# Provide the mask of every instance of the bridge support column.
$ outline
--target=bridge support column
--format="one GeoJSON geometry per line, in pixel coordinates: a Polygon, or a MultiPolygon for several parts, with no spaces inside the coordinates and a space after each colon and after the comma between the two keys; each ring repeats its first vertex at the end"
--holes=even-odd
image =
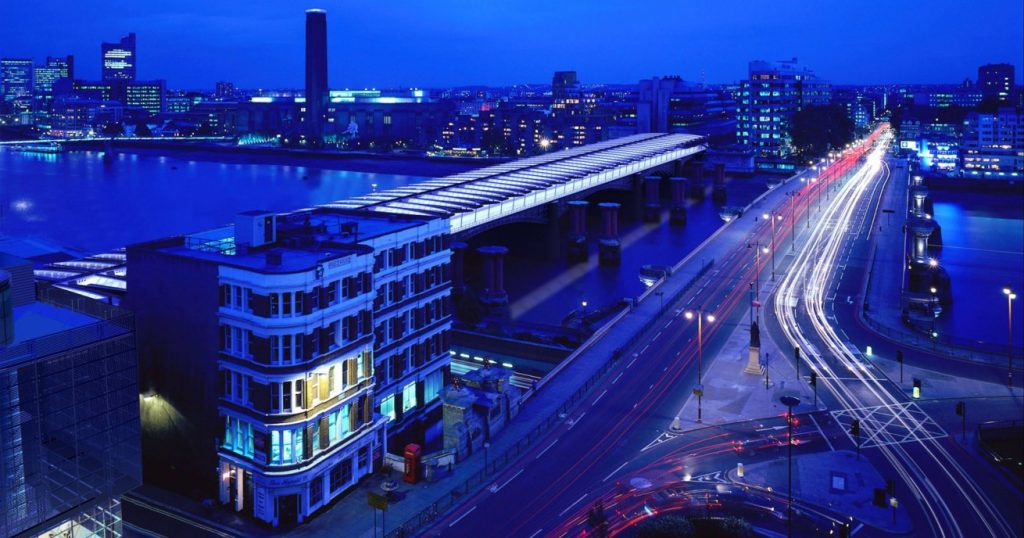
{"type": "Polygon", "coordinates": [[[570,261],[585,261],[588,257],[587,224],[586,222],[588,202],[584,200],[577,200],[568,202],[570,231],[568,239],[568,256],[570,261]]]}
{"type": "Polygon", "coordinates": [[[508,317],[508,295],[503,286],[503,258],[508,252],[508,248],[501,246],[485,246],[477,249],[478,253],[483,256],[483,288],[479,295],[481,305],[488,314],[501,317],[508,317]]]}
{"type": "Polygon", "coordinates": [[[618,236],[618,211],[621,204],[610,202],[598,204],[602,214],[602,235],[599,241],[599,262],[603,265],[618,265],[621,261],[621,246],[618,236]]]}
{"type": "Polygon", "coordinates": [[[465,252],[469,245],[464,242],[456,241],[449,244],[452,251],[451,261],[452,273],[452,295],[457,298],[463,295],[466,288],[464,274],[464,270],[465,252]]]}
{"type": "Polygon", "coordinates": [[[683,176],[683,168],[685,164],[685,160],[679,159],[672,162],[672,176],[683,176]]]}
{"type": "Polygon", "coordinates": [[[727,193],[725,185],[725,167],[723,163],[717,163],[715,166],[715,175],[713,193],[713,201],[717,204],[725,204],[727,201],[727,193]]]}
{"type": "Polygon", "coordinates": [[[632,183],[632,203],[630,204],[632,213],[632,220],[639,221],[644,218],[645,210],[644,187],[644,177],[640,174],[634,174],[631,179],[632,183]]]}
{"type": "Polygon", "coordinates": [[[688,197],[699,201],[703,201],[705,197],[704,180],[704,170],[703,163],[697,163],[693,177],[689,178],[688,183],[688,197]]]}
{"type": "Polygon", "coordinates": [[[687,221],[686,194],[686,178],[682,177],[670,177],[671,198],[670,215],[670,224],[677,225],[685,225],[687,221]]]}
{"type": "Polygon", "coordinates": [[[644,183],[645,201],[643,218],[647,222],[659,222],[661,219],[661,211],[660,190],[661,176],[655,175],[648,175],[644,177],[644,183]]]}

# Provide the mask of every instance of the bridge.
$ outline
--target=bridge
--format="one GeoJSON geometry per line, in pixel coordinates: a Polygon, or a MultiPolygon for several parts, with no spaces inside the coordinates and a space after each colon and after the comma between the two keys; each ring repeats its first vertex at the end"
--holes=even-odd
{"type": "Polygon", "coordinates": [[[571,199],[624,178],[645,172],[657,167],[682,161],[706,150],[705,138],[696,135],[651,133],[634,135],[483,168],[403,187],[330,203],[324,206],[334,208],[449,219],[452,235],[486,226],[518,214],[564,199],[571,199]]]}

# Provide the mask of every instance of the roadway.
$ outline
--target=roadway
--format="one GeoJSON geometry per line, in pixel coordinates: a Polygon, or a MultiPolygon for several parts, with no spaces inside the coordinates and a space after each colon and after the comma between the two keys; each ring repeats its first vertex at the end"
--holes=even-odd
{"type": "MultiPolygon", "coordinates": [[[[789,246],[786,239],[793,226],[780,226],[773,245],[771,225],[760,220],[749,234],[722,235],[727,254],[716,260],[716,268],[676,304],[681,308],[670,310],[656,322],[665,326],[648,342],[635,343],[639,349],[625,358],[598,383],[569,416],[521,458],[493,477],[491,485],[473,494],[422,532],[432,536],[535,536],[560,534],[568,517],[588,508],[608,494],[610,485],[627,480],[631,473],[652,463],[643,450],[662,433],[685,402],[697,380],[698,354],[695,323],[682,317],[683,309],[702,306],[705,312],[713,313],[718,319],[704,327],[704,353],[711,357],[720,350],[736,325],[746,324],[749,284],[769,266],[769,256],[755,256],[748,244],[789,246]]],[[[855,151],[835,164],[830,177],[822,176],[822,181],[804,183],[799,189],[800,196],[777,197],[775,210],[791,216],[806,211],[818,193],[856,163],[857,155],[855,151]]],[[[756,438],[739,427],[725,439],[730,441],[756,438]]],[[[721,470],[723,462],[715,460],[708,464],[709,471],[721,470]]],[[[685,441],[674,441],[661,450],[671,450],[685,441]]]]}
{"type": "MultiPolygon", "coordinates": [[[[840,187],[813,228],[812,235],[781,282],[772,304],[776,326],[768,327],[790,345],[799,348],[818,375],[819,393],[845,428],[854,419],[861,420],[861,441],[866,446],[865,453],[884,475],[897,480],[897,497],[910,509],[919,534],[934,536],[1021,536],[1021,521],[1008,521],[1004,515],[1018,512],[1022,497],[984,463],[979,462],[950,437],[900,386],[881,374],[839,327],[837,311],[848,321],[859,303],[845,298],[858,296],[863,270],[852,266],[855,260],[864,260],[882,188],[889,177],[889,168],[883,159],[891,137],[886,133],[863,167],[840,187]]],[[[992,378],[995,372],[985,367],[971,366],[973,376],[992,378]]],[[[912,360],[925,361],[933,359],[915,352],[912,360]]],[[[852,330],[859,325],[846,322],[841,325],[852,330]]],[[[965,370],[963,363],[951,365],[956,370],[965,370]]]]}

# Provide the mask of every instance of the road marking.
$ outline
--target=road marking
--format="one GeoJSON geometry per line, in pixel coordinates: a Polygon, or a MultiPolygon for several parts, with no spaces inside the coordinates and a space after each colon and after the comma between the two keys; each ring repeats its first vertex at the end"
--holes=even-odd
{"type": "Polygon", "coordinates": [[[649,387],[648,391],[649,389],[649,392],[652,388],[653,389],[654,384],[652,383],[649,387]]]}
{"type": "Polygon", "coordinates": [[[584,412],[575,419],[569,427],[568,430],[572,430],[574,426],[579,423],[579,422],[583,417],[586,413],[587,412],[584,412]]]}
{"type": "Polygon", "coordinates": [[[576,501],[569,506],[559,514],[559,517],[563,516],[563,515],[582,501],[587,495],[585,492],[577,501],[576,501]]]}
{"type": "Polygon", "coordinates": [[[623,374],[624,373],[620,372],[613,381],[612,384],[616,384],[623,374]]]}
{"type": "Polygon", "coordinates": [[[668,369],[667,365],[663,370],[663,372],[667,371],[667,367],[668,369]]]}
{"type": "Polygon", "coordinates": [[[534,538],[543,531],[542,527],[541,529],[539,529],[528,537],[529,538],[534,538]]]}
{"type": "Polygon", "coordinates": [[[489,490],[493,493],[496,493],[502,489],[522,473],[523,473],[525,469],[520,469],[518,472],[502,484],[499,486],[494,486],[489,490]]]}
{"type": "Polygon", "coordinates": [[[607,389],[606,389],[593,401],[592,406],[597,404],[603,396],[607,393],[607,389]]]}
{"type": "Polygon", "coordinates": [[[861,530],[864,526],[863,522],[862,524],[861,522],[852,532],[851,530],[850,536],[852,536],[854,535],[861,530]]]}
{"type": "Polygon", "coordinates": [[[629,461],[625,462],[617,468],[604,478],[602,482],[606,481],[614,475],[629,463],[629,461]]]}
{"type": "Polygon", "coordinates": [[[450,528],[452,527],[463,519],[476,509],[476,508],[475,504],[473,507],[468,510],[464,513],[458,518],[451,523],[450,523],[448,527],[450,528]]]}
{"type": "Polygon", "coordinates": [[[755,430],[756,432],[771,431],[776,430],[785,429],[788,427],[785,425],[779,425],[781,426],[768,427],[762,428],[755,430]]]}
{"type": "Polygon", "coordinates": [[[650,343],[649,343],[643,347],[640,351],[639,353],[641,354],[645,352],[650,347],[650,343]]]}
{"type": "MultiPolygon", "coordinates": [[[[656,333],[652,339],[653,340],[654,340],[660,337],[663,331],[658,331],[660,332],[656,333]]],[[[645,348],[646,350],[646,347],[645,348]]]]}
{"type": "Polygon", "coordinates": [[[627,365],[627,368],[631,367],[636,361],[637,360],[635,356],[632,361],[627,365]]]}
{"type": "Polygon", "coordinates": [[[558,442],[559,439],[557,439],[545,448],[537,455],[535,459],[538,459],[558,442]]]}
{"type": "Polygon", "coordinates": [[[835,449],[828,438],[825,434],[813,415],[809,415],[809,416],[822,437],[825,440],[829,447],[830,451],[835,451],[835,449]]]}

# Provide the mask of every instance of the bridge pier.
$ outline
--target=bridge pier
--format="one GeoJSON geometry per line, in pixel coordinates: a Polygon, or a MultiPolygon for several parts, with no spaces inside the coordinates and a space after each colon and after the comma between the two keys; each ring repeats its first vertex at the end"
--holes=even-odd
{"type": "Polygon", "coordinates": [[[725,185],[725,167],[723,163],[716,163],[715,168],[715,175],[713,193],[713,200],[715,204],[725,204],[727,201],[727,193],[725,185]]]}
{"type": "Polygon", "coordinates": [[[644,184],[645,200],[643,216],[645,222],[660,222],[661,218],[661,211],[660,190],[661,176],[651,174],[644,177],[644,184]]]}
{"type": "Polygon", "coordinates": [[[599,263],[602,265],[618,265],[621,261],[621,244],[618,237],[618,210],[621,204],[610,202],[606,202],[598,204],[602,215],[602,235],[599,241],[599,263]]]}
{"type": "Polygon", "coordinates": [[[503,286],[504,282],[503,258],[508,252],[508,248],[501,246],[485,246],[477,249],[478,253],[483,256],[483,288],[479,295],[480,302],[487,314],[500,317],[507,317],[509,305],[508,295],[503,286]]]}
{"type": "Polygon", "coordinates": [[[704,172],[703,163],[698,163],[694,171],[694,176],[687,181],[688,189],[688,197],[699,201],[703,201],[705,197],[704,180],[704,172]]]}
{"type": "Polygon", "coordinates": [[[576,200],[568,202],[570,230],[568,241],[568,257],[571,262],[580,261],[584,261],[589,257],[587,235],[587,222],[586,224],[588,202],[584,200],[576,200]]]}
{"type": "Polygon", "coordinates": [[[631,217],[633,221],[640,221],[644,218],[645,212],[644,185],[645,181],[643,175],[639,174],[634,174],[631,179],[631,183],[632,192],[630,208],[632,213],[631,217]]]}
{"type": "Polygon", "coordinates": [[[685,225],[687,221],[686,194],[686,178],[682,177],[670,177],[671,200],[670,213],[670,224],[677,225],[685,225]]]}

